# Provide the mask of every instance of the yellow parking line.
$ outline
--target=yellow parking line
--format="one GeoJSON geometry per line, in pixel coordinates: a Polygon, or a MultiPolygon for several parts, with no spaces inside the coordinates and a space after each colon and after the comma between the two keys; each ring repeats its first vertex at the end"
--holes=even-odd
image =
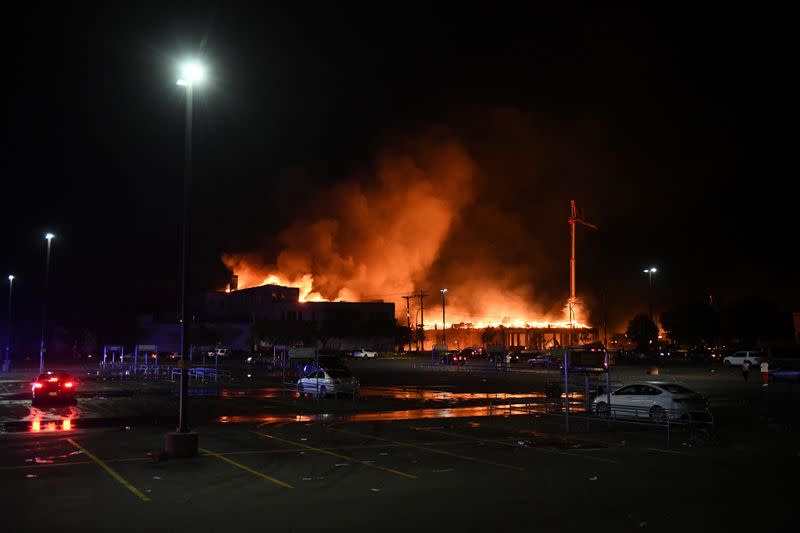
{"type": "Polygon", "coordinates": [[[150,501],[150,498],[144,494],[126,480],[118,473],[95,455],[72,439],[68,438],[66,440],[91,459],[102,468],[110,475],[124,486],[141,500],[141,501],[146,502],[150,501]]]}
{"type": "Polygon", "coordinates": [[[689,456],[690,454],[685,453],[678,451],[665,449],[655,448],[647,448],[648,450],[663,453],[673,454],[676,455],[689,456]]]}
{"type": "MultiPolygon", "coordinates": [[[[473,441],[484,442],[490,442],[512,447],[517,448],[518,446],[510,442],[494,439],[473,437],[455,432],[446,432],[429,428],[419,427],[414,427],[411,429],[441,434],[452,437],[466,438],[473,441]]],[[[610,459],[596,457],[588,455],[553,450],[546,448],[537,447],[535,448],[525,448],[549,453],[583,458],[603,462],[615,464],[618,462],[610,459]]]]}
{"type": "Polygon", "coordinates": [[[285,443],[295,445],[307,449],[328,455],[353,462],[372,468],[384,471],[403,477],[410,479],[416,479],[415,475],[363,461],[357,460],[352,457],[337,453],[323,448],[319,448],[289,440],[281,438],[271,435],[254,431],[252,432],[257,435],[285,443]]]}
{"type": "Polygon", "coordinates": [[[485,460],[473,457],[453,453],[428,447],[393,440],[354,432],[338,428],[329,427],[330,430],[381,441],[391,443],[400,446],[412,448],[434,453],[446,455],[469,461],[487,464],[504,468],[520,471],[526,470],[520,467],[485,460]]]}
{"type": "Polygon", "coordinates": [[[281,486],[289,489],[293,489],[293,486],[272,477],[264,474],[222,455],[200,447],[199,451],[206,454],[217,458],[243,470],[281,486]]]}

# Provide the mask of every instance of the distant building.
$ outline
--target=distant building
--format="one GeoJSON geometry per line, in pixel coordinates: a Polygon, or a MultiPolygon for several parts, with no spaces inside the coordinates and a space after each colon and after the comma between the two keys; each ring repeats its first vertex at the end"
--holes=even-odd
{"type": "Polygon", "coordinates": [[[320,347],[344,350],[367,348],[389,351],[394,349],[394,336],[388,333],[378,334],[371,333],[376,325],[381,325],[384,331],[395,325],[395,304],[385,302],[301,302],[298,288],[273,285],[255,287],[227,292],[217,291],[205,293],[200,301],[195,303],[195,323],[218,326],[233,323],[253,324],[260,321],[275,323],[285,323],[287,329],[299,322],[305,323],[317,332],[320,347]]]}

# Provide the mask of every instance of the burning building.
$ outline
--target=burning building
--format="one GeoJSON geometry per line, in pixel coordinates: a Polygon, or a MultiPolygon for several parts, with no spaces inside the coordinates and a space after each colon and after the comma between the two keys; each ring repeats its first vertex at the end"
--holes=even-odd
{"type": "Polygon", "coordinates": [[[356,302],[305,301],[300,298],[300,288],[269,284],[237,290],[232,287],[225,291],[206,292],[198,308],[197,322],[212,327],[227,324],[249,324],[252,339],[270,344],[277,343],[311,343],[324,348],[347,350],[364,347],[386,351],[393,350],[395,345],[395,304],[380,301],[356,302]]]}
{"type": "MultiPolygon", "coordinates": [[[[312,192],[297,208],[295,217],[278,236],[279,251],[270,261],[259,251],[225,254],[221,260],[238,279],[238,290],[210,295],[205,306],[215,313],[241,313],[233,308],[282,320],[285,315],[314,321],[315,313],[337,309],[381,309],[403,326],[425,331],[425,348],[429,348],[444,325],[449,345],[460,335],[459,344],[482,344],[479,331],[489,328],[506,336],[496,342],[512,346],[535,346],[581,340],[592,332],[584,322],[586,313],[572,285],[571,292],[554,290],[559,264],[566,266],[568,250],[564,247],[562,260],[548,240],[553,231],[544,224],[532,225],[531,216],[545,217],[526,208],[522,211],[507,208],[505,203],[519,196],[520,184],[528,184],[530,178],[514,179],[513,192],[498,186],[500,172],[508,173],[510,168],[492,169],[491,164],[504,158],[484,157],[445,129],[437,129],[418,139],[400,139],[379,154],[372,167],[326,189],[312,192]],[[437,297],[441,286],[450,286],[446,304],[433,297],[417,297],[426,288],[437,297]],[[262,304],[251,302],[247,298],[262,299],[262,304]]],[[[525,175],[528,161],[521,161],[517,169],[525,175]]],[[[563,219],[547,218],[565,229],[563,219]]],[[[512,149],[509,158],[520,153],[512,149]]]]}

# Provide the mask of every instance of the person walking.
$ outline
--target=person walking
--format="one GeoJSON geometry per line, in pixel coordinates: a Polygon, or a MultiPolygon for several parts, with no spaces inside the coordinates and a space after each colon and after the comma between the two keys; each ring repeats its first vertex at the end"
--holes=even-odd
{"type": "Polygon", "coordinates": [[[762,386],[764,387],[768,386],[769,372],[769,365],[767,360],[763,360],[760,365],[760,369],[762,378],[762,386]]]}
{"type": "Polygon", "coordinates": [[[745,382],[748,382],[749,373],[750,369],[750,362],[746,359],[745,359],[742,364],[742,372],[743,378],[745,382]]]}

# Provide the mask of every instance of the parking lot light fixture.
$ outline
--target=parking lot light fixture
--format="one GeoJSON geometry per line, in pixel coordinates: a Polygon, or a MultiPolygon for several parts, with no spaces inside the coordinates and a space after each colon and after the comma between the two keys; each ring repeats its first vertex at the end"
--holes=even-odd
{"type": "Polygon", "coordinates": [[[49,278],[49,269],[52,241],[55,236],[52,232],[48,232],[44,235],[47,242],[46,252],[45,269],[43,292],[42,313],[40,348],[40,358],[39,373],[43,373],[44,367],[45,341],[46,323],[47,299],[47,293],[49,278]]]}
{"type": "Polygon", "coordinates": [[[647,268],[643,270],[643,273],[647,274],[649,279],[649,295],[648,297],[649,301],[649,317],[652,322],[653,318],[653,304],[652,300],[653,278],[653,274],[657,272],[657,268],[653,266],[654,267],[647,268]]]}
{"type": "Polygon", "coordinates": [[[13,298],[13,282],[16,277],[12,274],[8,274],[9,285],[8,308],[8,314],[7,341],[6,343],[4,360],[2,366],[2,372],[10,372],[10,354],[12,338],[13,324],[13,308],[12,304],[13,298]]]}

